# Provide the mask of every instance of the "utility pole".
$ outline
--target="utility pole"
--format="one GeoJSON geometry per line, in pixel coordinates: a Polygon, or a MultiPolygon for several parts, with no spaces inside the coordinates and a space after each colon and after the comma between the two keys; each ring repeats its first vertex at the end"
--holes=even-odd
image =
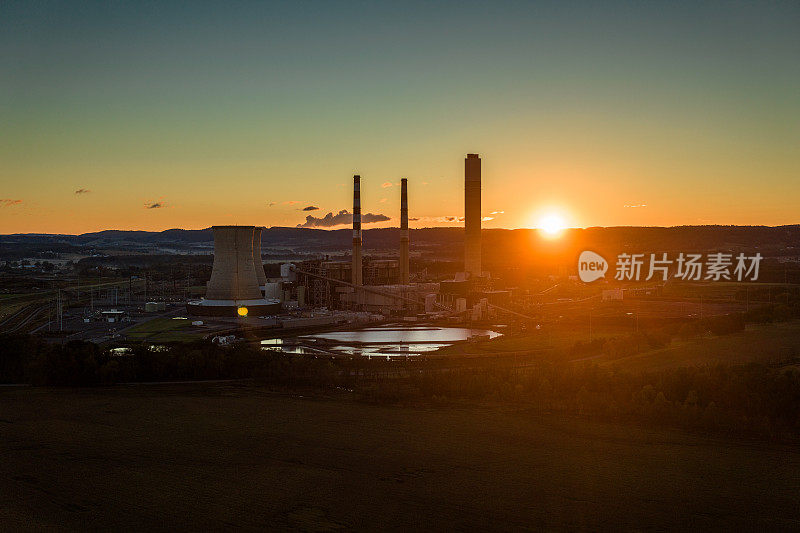
{"type": "Polygon", "coordinates": [[[57,294],[57,304],[59,324],[59,331],[63,331],[63,311],[61,295],[61,290],[59,287],[57,294]]]}

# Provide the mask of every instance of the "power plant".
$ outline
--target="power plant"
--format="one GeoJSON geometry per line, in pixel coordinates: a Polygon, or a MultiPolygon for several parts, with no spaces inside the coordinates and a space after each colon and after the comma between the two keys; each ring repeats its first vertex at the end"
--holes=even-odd
{"type": "Polygon", "coordinates": [[[462,313],[491,301],[507,296],[507,291],[490,291],[490,275],[481,268],[481,158],[472,152],[465,157],[464,192],[464,268],[454,279],[427,283],[411,282],[408,179],[402,177],[400,184],[399,259],[367,257],[363,255],[361,175],[353,175],[352,247],[350,261],[331,259],[305,261],[300,265],[282,264],[279,277],[267,278],[261,260],[262,226],[214,226],[214,263],[204,299],[188,303],[189,312],[199,315],[234,316],[246,314],[269,315],[277,314],[282,307],[288,310],[302,309],[308,304],[320,309],[335,309],[407,316],[446,308],[462,313]]]}
{"type": "Polygon", "coordinates": [[[214,256],[211,277],[207,284],[205,297],[198,301],[192,301],[187,304],[188,311],[194,315],[217,316],[232,316],[252,314],[264,314],[280,312],[280,301],[263,297],[261,278],[266,285],[260,251],[261,229],[254,226],[212,226],[214,238],[214,256]]]}

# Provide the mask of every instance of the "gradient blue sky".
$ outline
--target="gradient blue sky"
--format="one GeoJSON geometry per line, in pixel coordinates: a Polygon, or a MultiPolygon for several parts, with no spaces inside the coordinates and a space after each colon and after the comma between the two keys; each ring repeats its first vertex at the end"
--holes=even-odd
{"type": "Polygon", "coordinates": [[[363,175],[364,210],[393,217],[382,225],[398,225],[400,177],[409,177],[411,212],[415,226],[452,225],[447,218],[463,215],[463,157],[468,152],[480,152],[484,162],[484,213],[489,227],[531,227],[545,213],[558,212],[570,225],[797,224],[800,193],[800,2],[328,2],[239,2],[2,2],[0,8],[0,232],[74,232],[107,229],[199,228],[222,223],[296,225],[313,216],[350,208],[352,173],[363,175]]]}

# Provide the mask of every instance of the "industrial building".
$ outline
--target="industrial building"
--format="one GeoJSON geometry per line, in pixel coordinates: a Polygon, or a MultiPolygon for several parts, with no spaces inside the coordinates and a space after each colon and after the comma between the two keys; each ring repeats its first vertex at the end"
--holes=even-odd
{"type": "Polygon", "coordinates": [[[464,316],[485,316],[486,305],[505,304],[509,298],[508,291],[492,291],[490,274],[482,269],[481,252],[481,160],[478,154],[471,153],[465,157],[464,194],[465,215],[464,270],[453,279],[437,283],[411,283],[408,189],[408,179],[402,178],[401,184],[399,260],[364,257],[361,221],[361,176],[353,176],[353,235],[350,261],[341,260],[310,261],[300,265],[298,283],[308,287],[307,295],[309,304],[320,307],[357,310],[376,313],[405,315],[436,311],[446,308],[464,313],[473,308],[473,313],[464,316]]]}
{"type": "Polygon", "coordinates": [[[214,226],[214,259],[211,278],[208,283],[205,298],[187,304],[192,314],[236,316],[240,308],[247,307],[248,314],[272,315],[284,310],[302,309],[308,305],[312,307],[405,316],[434,312],[446,308],[472,316],[485,316],[486,304],[505,303],[509,293],[502,291],[491,291],[491,280],[481,263],[481,158],[472,152],[465,157],[464,194],[465,216],[464,243],[464,269],[455,279],[436,283],[411,283],[408,179],[401,178],[399,250],[397,258],[363,257],[361,175],[353,175],[352,244],[350,258],[309,260],[296,264],[281,264],[280,278],[267,279],[261,261],[261,226],[214,226]]]}
{"type": "Polygon", "coordinates": [[[410,243],[408,223],[408,179],[401,179],[401,193],[399,259],[376,258],[364,257],[362,253],[363,245],[361,223],[361,197],[360,192],[361,178],[356,174],[353,178],[353,195],[352,248],[350,261],[340,260],[308,261],[300,265],[298,283],[308,287],[308,302],[319,307],[347,309],[387,314],[413,314],[426,312],[426,301],[434,305],[438,283],[410,284],[410,243]]]}
{"type": "Polygon", "coordinates": [[[194,315],[215,316],[234,316],[252,314],[263,315],[280,312],[280,301],[263,297],[262,287],[267,285],[260,253],[261,229],[254,226],[214,226],[214,257],[211,278],[207,283],[206,294],[202,300],[187,302],[187,310],[194,315]]]}
{"type": "Polygon", "coordinates": [[[489,272],[482,268],[481,223],[482,219],[481,206],[482,183],[481,168],[481,159],[478,154],[470,153],[465,158],[464,188],[465,222],[464,241],[464,271],[456,274],[455,279],[442,281],[436,296],[438,305],[451,309],[473,320],[485,320],[490,306],[507,305],[510,300],[510,291],[492,290],[493,283],[489,272]]]}

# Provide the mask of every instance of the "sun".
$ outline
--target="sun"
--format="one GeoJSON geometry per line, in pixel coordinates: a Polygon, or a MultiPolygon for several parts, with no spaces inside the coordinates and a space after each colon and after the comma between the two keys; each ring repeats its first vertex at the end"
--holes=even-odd
{"type": "Polygon", "coordinates": [[[551,239],[558,238],[563,233],[567,226],[563,217],[554,213],[544,215],[540,218],[537,224],[537,227],[541,232],[544,237],[551,239]]]}

